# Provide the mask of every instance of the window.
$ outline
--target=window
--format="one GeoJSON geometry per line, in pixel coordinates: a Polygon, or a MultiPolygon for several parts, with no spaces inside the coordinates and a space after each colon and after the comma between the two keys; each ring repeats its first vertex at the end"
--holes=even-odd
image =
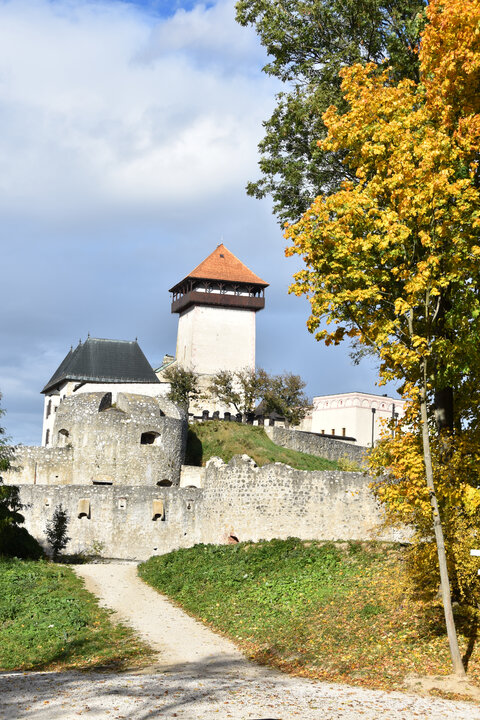
{"type": "Polygon", "coordinates": [[[45,445],[47,445],[49,444],[50,436],[50,430],[48,429],[46,430],[45,439],[45,445]]]}
{"type": "Polygon", "coordinates": [[[157,444],[157,442],[156,442],[160,436],[159,433],[153,432],[146,432],[141,434],[140,444],[144,445],[157,444]]]}
{"type": "Polygon", "coordinates": [[[48,418],[49,417],[51,413],[52,403],[51,398],[48,402],[46,410],[46,418],[48,418]]]}
{"type": "Polygon", "coordinates": [[[77,517],[80,518],[84,517],[90,520],[90,500],[87,498],[83,498],[78,501],[77,513],[77,517]]]}
{"type": "Polygon", "coordinates": [[[111,392],[107,392],[102,398],[99,405],[98,409],[98,413],[106,410],[112,407],[112,394],[111,392]]]}
{"type": "Polygon", "coordinates": [[[152,505],[152,520],[154,521],[158,520],[165,521],[165,511],[164,504],[162,499],[154,499],[152,505]]]}
{"type": "Polygon", "coordinates": [[[342,436],[345,437],[346,435],[346,428],[342,428],[342,436]]]}
{"type": "Polygon", "coordinates": [[[335,436],[335,429],[333,428],[331,432],[332,436],[335,436]]]}
{"type": "Polygon", "coordinates": [[[67,444],[69,436],[69,432],[65,429],[61,429],[58,433],[57,438],[57,446],[61,447],[65,447],[67,444]]]}

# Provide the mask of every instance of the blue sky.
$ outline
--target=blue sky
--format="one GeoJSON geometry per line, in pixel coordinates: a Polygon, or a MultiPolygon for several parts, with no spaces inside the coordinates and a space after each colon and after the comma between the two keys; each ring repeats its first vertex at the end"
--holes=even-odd
{"type": "Polygon", "coordinates": [[[210,4],[155,2],[82,2],[78,0],[0,0],[0,214],[2,311],[0,315],[0,389],[7,414],[2,421],[15,443],[39,444],[43,403],[40,391],[70,347],[87,336],[138,340],[153,366],[175,350],[177,316],[171,315],[168,288],[190,271],[221,242],[269,283],[265,310],[257,315],[257,363],[272,373],[290,369],[307,379],[309,395],[354,390],[375,391],[376,372],[369,360],[354,368],[345,348],[324,348],[304,328],[309,309],[306,301],[286,294],[297,260],[283,258],[285,242],[268,203],[246,197],[245,182],[257,177],[257,144],[262,135],[262,122],[272,111],[278,83],[260,72],[266,58],[254,33],[234,23],[234,2],[223,0],[210,4]]]}

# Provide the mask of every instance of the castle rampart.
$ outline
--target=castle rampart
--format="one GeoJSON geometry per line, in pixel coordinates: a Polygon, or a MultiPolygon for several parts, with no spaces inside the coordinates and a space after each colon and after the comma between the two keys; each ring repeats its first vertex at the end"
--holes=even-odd
{"type": "Polygon", "coordinates": [[[293,430],[276,426],[272,427],[265,426],[265,431],[273,442],[278,445],[294,450],[318,456],[331,460],[347,459],[362,465],[365,461],[367,452],[367,448],[328,437],[323,437],[319,434],[297,430],[293,430]]]}
{"type": "Polygon", "coordinates": [[[17,485],[83,485],[100,484],[122,486],[169,484],[179,485],[181,466],[185,451],[187,424],[185,414],[165,398],[119,393],[114,403],[111,393],[94,392],[64,398],[56,413],[52,436],[52,446],[48,448],[22,447],[15,450],[15,465],[19,470],[3,473],[4,482],[17,485]]]}
{"type": "Polygon", "coordinates": [[[72,538],[66,552],[95,551],[106,557],[141,559],[198,543],[221,543],[295,536],[304,539],[333,540],[405,540],[407,534],[381,530],[382,512],[368,487],[368,479],[364,474],[332,471],[314,472],[299,471],[278,463],[258,468],[249,457],[234,457],[227,465],[217,458],[210,459],[205,470],[204,487],[88,486],[58,486],[20,485],[20,499],[27,506],[24,512],[27,529],[41,541],[45,541],[45,527],[57,505],[61,503],[70,516],[69,534],[72,538]]]}

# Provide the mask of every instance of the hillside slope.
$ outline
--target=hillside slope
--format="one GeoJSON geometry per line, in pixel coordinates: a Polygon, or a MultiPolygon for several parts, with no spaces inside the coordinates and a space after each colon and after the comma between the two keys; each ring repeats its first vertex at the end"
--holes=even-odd
{"type": "Polygon", "coordinates": [[[205,423],[197,423],[190,426],[188,436],[186,464],[195,465],[205,465],[206,461],[214,456],[220,457],[224,462],[228,462],[235,455],[247,454],[260,466],[276,462],[283,463],[300,470],[333,470],[342,469],[338,462],[333,461],[281,447],[273,443],[266,434],[263,428],[234,422],[209,421],[205,423]]]}
{"type": "MultiPolygon", "coordinates": [[[[364,685],[372,688],[401,689],[407,676],[439,676],[452,672],[442,608],[436,597],[428,600],[415,591],[408,574],[408,548],[386,543],[327,543],[290,539],[231,545],[199,545],[152,558],[139,566],[139,576],[192,615],[231,639],[253,659],[291,673],[332,682],[364,685]]],[[[461,650],[466,653],[470,680],[477,684],[480,678],[480,654],[477,638],[477,617],[465,607],[455,606],[455,612],[461,650]]]]}

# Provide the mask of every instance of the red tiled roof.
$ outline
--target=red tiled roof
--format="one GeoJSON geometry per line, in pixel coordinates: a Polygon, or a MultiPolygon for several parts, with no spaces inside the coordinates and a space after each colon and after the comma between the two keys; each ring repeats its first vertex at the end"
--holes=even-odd
{"type": "Polygon", "coordinates": [[[221,243],[211,254],[183,279],[191,278],[208,279],[232,282],[249,283],[266,287],[269,285],[255,274],[221,243]]]}

